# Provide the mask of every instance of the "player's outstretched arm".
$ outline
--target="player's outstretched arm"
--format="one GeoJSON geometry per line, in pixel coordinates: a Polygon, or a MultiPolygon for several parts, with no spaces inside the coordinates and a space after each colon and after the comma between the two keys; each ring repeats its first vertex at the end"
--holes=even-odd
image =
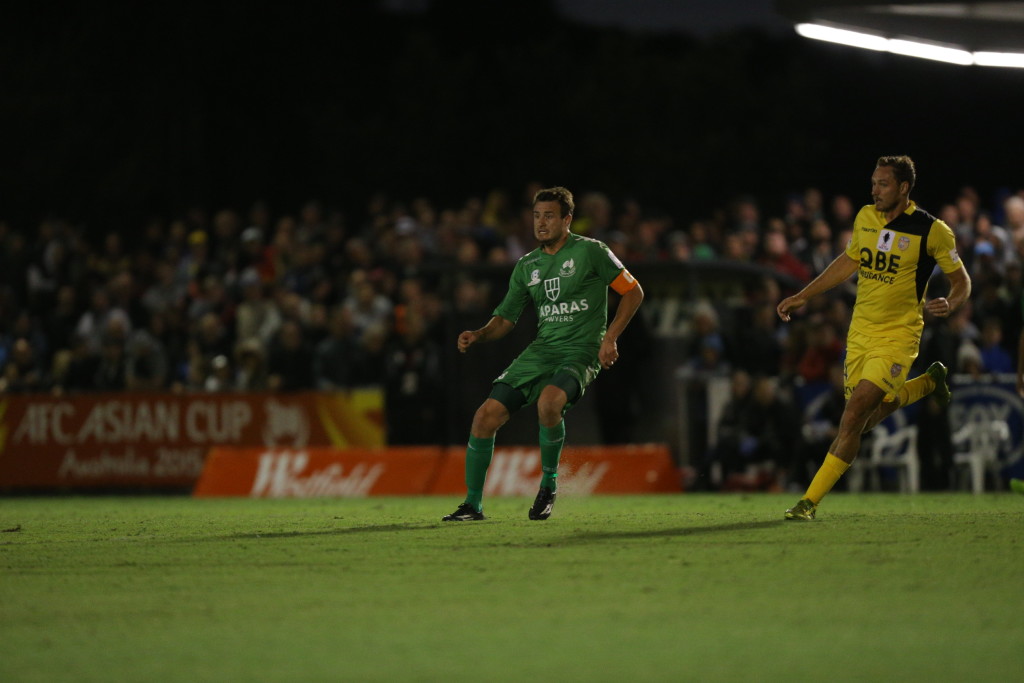
{"type": "Polygon", "coordinates": [[[928,312],[937,317],[947,317],[958,308],[969,298],[972,288],[971,281],[966,269],[962,265],[959,269],[946,274],[951,286],[947,297],[937,297],[926,302],[925,307],[928,312]]]}
{"type": "Polygon", "coordinates": [[[819,294],[829,290],[850,278],[859,269],[859,263],[844,252],[837,257],[821,274],[796,294],[782,300],[777,307],[777,312],[782,321],[789,321],[791,312],[803,307],[810,299],[819,294]]]}
{"type": "Polygon", "coordinates": [[[499,316],[493,316],[485,326],[476,330],[468,330],[461,333],[458,338],[458,350],[464,354],[473,344],[480,342],[494,341],[507,335],[514,328],[514,323],[511,321],[499,316]]]}
{"type": "Polygon", "coordinates": [[[643,301],[644,295],[641,285],[638,283],[623,294],[617,308],[615,317],[609,325],[599,350],[599,361],[604,369],[610,368],[618,358],[617,339],[625,329],[643,301]]]}

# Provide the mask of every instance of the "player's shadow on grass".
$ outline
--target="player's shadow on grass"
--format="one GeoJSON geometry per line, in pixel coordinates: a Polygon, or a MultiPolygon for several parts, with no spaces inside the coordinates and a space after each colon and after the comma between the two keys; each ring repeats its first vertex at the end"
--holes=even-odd
{"type": "Polygon", "coordinates": [[[564,544],[579,544],[610,540],[644,539],[664,537],[681,537],[737,531],[743,531],[772,528],[783,524],[784,520],[762,520],[764,521],[742,522],[728,524],[680,527],[675,528],[627,531],[593,532],[580,531],[564,539],[564,544]]]}
{"type": "Polygon", "coordinates": [[[258,531],[254,532],[237,533],[219,537],[217,540],[245,540],[283,538],[314,536],[328,536],[345,535],[361,533],[408,531],[424,530],[434,528],[436,524],[418,523],[374,525],[310,531],[297,530],[293,531],[265,532],[258,531]]]}

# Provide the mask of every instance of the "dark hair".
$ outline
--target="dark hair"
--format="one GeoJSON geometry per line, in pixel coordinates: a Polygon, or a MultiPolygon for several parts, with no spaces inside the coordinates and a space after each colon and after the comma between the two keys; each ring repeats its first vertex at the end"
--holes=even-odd
{"type": "Polygon", "coordinates": [[[876,166],[879,167],[885,166],[893,169],[895,177],[898,183],[909,182],[909,189],[913,190],[916,180],[916,171],[914,163],[910,157],[905,155],[897,156],[883,156],[878,159],[876,166]]]}
{"type": "Polygon", "coordinates": [[[565,188],[560,186],[539,190],[535,195],[533,201],[534,206],[539,202],[556,201],[560,206],[562,217],[574,214],[574,200],[572,192],[565,188]]]}

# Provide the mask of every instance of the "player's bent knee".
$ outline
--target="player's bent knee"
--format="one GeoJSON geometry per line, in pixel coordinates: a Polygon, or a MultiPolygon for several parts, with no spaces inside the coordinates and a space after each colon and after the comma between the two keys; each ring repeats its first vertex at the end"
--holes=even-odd
{"type": "Polygon", "coordinates": [[[492,436],[509,418],[508,410],[498,401],[491,399],[487,399],[477,410],[474,415],[472,431],[475,436],[482,437],[492,436]]]}
{"type": "Polygon", "coordinates": [[[550,426],[558,423],[561,419],[567,400],[565,392],[559,388],[553,387],[548,387],[542,394],[537,403],[538,417],[541,423],[550,426]]]}

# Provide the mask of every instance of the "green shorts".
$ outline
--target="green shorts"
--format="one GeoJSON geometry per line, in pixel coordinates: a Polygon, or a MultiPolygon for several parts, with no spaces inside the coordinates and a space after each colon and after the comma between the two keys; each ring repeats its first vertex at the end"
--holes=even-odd
{"type": "Polygon", "coordinates": [[[553,385],[562,388],[568,396],[565,410],[575,404],[583,395],[586,388],[597,376],[601,368],[596,352],[567,352],[540,348],[530,345],[494,381],[490,397],[502,403],[512,414],[524,406],[535,403],[546,386],[553,385]]]}

